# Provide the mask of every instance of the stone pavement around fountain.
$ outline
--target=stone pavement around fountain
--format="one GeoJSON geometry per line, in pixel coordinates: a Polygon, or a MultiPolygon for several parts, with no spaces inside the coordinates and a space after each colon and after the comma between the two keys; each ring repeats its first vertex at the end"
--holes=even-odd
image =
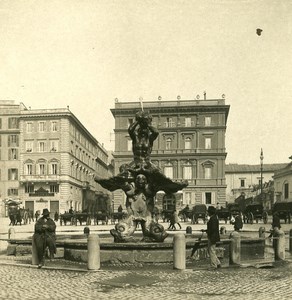
{"type": "Polygon", "coordinates": [[[102,270],[94,272],[86,272],[43,268],[39,269],[29,266],[1,265],[0,272],[1,284],[0,299],[20,299],[24,300],[43,299],[129,299],[149,299],[153,300],[170,299],[178,300],[183,299],[214,299],[218,300],[233,299],[255,300],[270,299],[276,300],[291,299],[292,295],[292,263],[282,263],[282,265],[271,268],[224,268],[216,271],[200,270],[188,270],[184,271],[168,270],[157,268],[148,270],[142,268],[118,270],[102,270]]]}
{"type": "MultiPolygon", "coordinates": [[[[183,271],[174,270],[170,264],[157,264],[148,268],[140,264],[132,265],[113,265],[95,272],[88,272],[86,264],[66,261],[62,259],[56,259],[47,262],[45,268],[39,269],[31,265],[31,256],[15,257],[15,256],[0,255],[0,276],[1,282],[0,299],[53,299],[145,299],[160,300],[164,298],[173,299],[242,299],[246,300],[253,299],[292,299],[292,260],[288,260],[274,265],[258,265],[254,262],[250,265],[234,268],[224,268],[209,272],[206,268],[190,269],[183,271]]],[[[16,236],[25,237],[33,235],[33,224],[22,226],[15,226],[16,236]]],[[[57,233],[74,232],[82,232],[85,226],[58,226],[57,233]]],[[[8,232],[8,219],[1,219],[0,224],[1,238],[8,232]]],[[[100,225],[90,227],[94,230],[100,229],[100,233],[109,231],[114,225],[100,225]]],[[[205,227],[204,223],[199,225],[191,225],[194,231],[205,227]]],[[[258,227],[263,225],[259,224],[252,227],[254,231],[258,232],[258,227]]],[[[189,223],[182,223],[184,232],[189,223]]],[[[226,229],[232,231],[232,227],[228,224],[226,229]]],[[[284,230],[289,230],[288,225],[284,230]]],[[[269,225],[264,226],[269,230],[269,225]]]]}

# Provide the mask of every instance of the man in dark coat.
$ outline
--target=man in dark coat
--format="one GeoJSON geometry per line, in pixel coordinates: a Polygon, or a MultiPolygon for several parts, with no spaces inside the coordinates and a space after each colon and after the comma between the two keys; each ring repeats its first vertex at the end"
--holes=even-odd
{"type": "Polygon", "coordinates": [[[50,254],[50,258],[53,258],[55,253],[56,253],[56,248],[55,235],[56,225],[54,221],[49,217],[50,213],[47,209],[43,209],[42,217],[38,219],[35,225],[35,232],[33,237],[35,242],[39,264],[38,267],[41,268],[44,264],[44,258],[46,250],[47,246],[50,254]]]}
{"type": "Polygon", "coordinates": [[[208,251],[210,256],[211,264],[211,269],[214,269],[222,267],[221,266],[220,260],[218,258],[216,254],[216,243],[220,241],[219,226],[219,222],[218,218],[216,214],[216,208],[213,206],[209,206],[208,209],[208,213],[210,217],[209,221],[207,223],[207,230],[201,230],[207,232],[208,242],[208,251]]]}
{"type": "Polygon", "coordinates": [[[236,213],[234,220],[230,221],[230,223],[234,225],[234,230],[236,231],[240,231],[242,229],[243,225],[242,218],[240,214],[241,213],[236,213]]]}
{"type": "Polygon", "coordinates": [[[278,212],[276,212],[273,214],[272,225],[272,229],[274,230],[276,228],[280,229],[281,227],[280,222],[280,218],[278,212]]]}

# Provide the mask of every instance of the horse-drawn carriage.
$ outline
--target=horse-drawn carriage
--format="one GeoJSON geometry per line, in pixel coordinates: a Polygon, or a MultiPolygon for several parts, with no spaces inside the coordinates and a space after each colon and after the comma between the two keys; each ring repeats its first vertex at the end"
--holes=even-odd
{"type": "Polygon", "coordinates": [[[197,224],[199,223],[199,219],[202,219],[204,223],[205,224],[207,220],[207,206],[203,204],[198,204],[193,207],[191,215],[192,223],[193,224],[197,224]]]}
{"type": "Polygon", "coordinates": [[[223,208],[222,206],[219,210],[218,208],[216,212],[219,220],[219,221],[222,220],[226,221],[225,222],[225,225],[229,219],[230,221],[230,216],[231,214],[228,208],[223,208]]]}
{"type": "Polygon", "coordinates": [[[104,226],[105,223],[106,224],[108,224],[109,216],[109,214],[105,211],[97,211],[94,215],[94,225],[98,225],[99,223],[100,220],[104,226]]]}
{"type": "Polygon", "coordinates": [[[276,213],[278,214],[279,218],[284,220],[286,224],[288,220],[289,225],[291,223],[292,209],[292,203],[291,201],[289,202],[277,202],[273,205],[273,209],[272,210],[273,214],[276,213]]]}
{"type": "Polygon", "coordinates": [[[263,220],[264,224],[267,224],[268,218],[268,214],[264,209],[262,204],[254,203],[253,203],[246,206],[245,209],[243,213],[243,217],[244,223],[246,223],[253,224],[255,220],[257,224],[260,221],[258,220],[263,220]]]}
{"type": "Polygon", "coordinates": [[[243,220],[245,224],[246,223],[253,224],[255,220],[258,224],[259,220],[263,220],[264,224],[266,224],[268,220],[268,215],[267,211],[265,211],[263,206],[259,197],[253,197],[245,198],[244,195],[240,195],[235,201],[239,206],[241,212],[243,216],[243,220]]]}
{"type": "Polygon", "coordinates": [[[164,223],[165,222],[169,222],[174,212],[174,210],[172,209],[166,209],[161,212],[161,217],[164,223]]]}
{"type": "Polygon", "coordinates": [[[62,214],[60,214],[60,223],[61,227],[63,225],[67,225],[67,223],[70,223],[70,225],[74,225],[74,214],[66,212],[62,214]]]}
{"type": "Polygon", "coordinates": [[[111,213],[110,217],[112,225],[113,224],[115,224],[115,223],[120,221],[121,220],[126,217],[127,214],[124,212],[115,212],[111,213]]]}
{"type": "Polygon", "coordinates": [[[181,221],[185,222],[192,218],[192,211],[189,207],[188,204],[187,206],[183,208],[183,209],[179,211],[178,215],[181,220],[181,221]]]}
{"type": "Polygon", "coordinates": [[[60,225],[67,225],[67,223],[70,223],[70,225],[78,225],[78,221],[80,225],[83,225],[84,222],[86,225],[90,225],[91,221],[90,215],[86,212],[79,212],[73,213],[65,212],[65,213],[60,215],[60,225]]]}
{"type": "Polygon", "coordinates": [[[24,209],[20,209],[20,207],[19,207],[22,202],[17,200],[12,200],[10,199],[5,202],[5,204],[8,209],[8,216],[10,220],[10,224],[8,224],[13,226],[18,224],[20,225],[22,224],[24,209]]]}

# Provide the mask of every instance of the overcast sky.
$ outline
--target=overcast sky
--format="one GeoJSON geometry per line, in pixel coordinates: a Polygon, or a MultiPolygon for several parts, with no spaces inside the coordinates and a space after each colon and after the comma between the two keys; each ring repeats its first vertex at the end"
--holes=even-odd
{"type": "Polygon", "coordinates": [[[33,108],[64,108],[69,105],[70,109],[105,148],[111,150],[115,146],[109,139],[114,127],[114,120],[110,112],[116,97],[121,101],[138,101],[140,96],[146,101],[156,100],[159,95],[165,100],[175,100],[178,95],[189,100],[206,91],[208,99],[221,98],[222,93],[226,95],[226,104],[230,105],[226,136],[227,163],[259,164],[260,148],[264,149],[264,163],[290,162],[288,158],[292,153],[291,146],[292,124],[291,120],[292,70],[292,1],[288,0],[184,0],[133,1],[93,0],[28,0],[24,1],[0,0],[0,99],[15,100],[33,108]],[[257,27],[263,30],[260,36],[256,34],[257,27]]]}

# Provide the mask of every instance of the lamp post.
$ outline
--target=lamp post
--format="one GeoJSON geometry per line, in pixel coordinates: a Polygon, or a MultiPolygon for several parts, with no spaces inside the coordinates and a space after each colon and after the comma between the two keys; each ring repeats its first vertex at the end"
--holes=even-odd
{"type": "Polygon", "coordinates": [[[263,158],[264,160],[263,151],[261,147],[260,162],[260,188],[261,195],[260,197],[262,201],[263,199],[262,200],[263,196],[262,198],[263,188],[263,158]]]}

